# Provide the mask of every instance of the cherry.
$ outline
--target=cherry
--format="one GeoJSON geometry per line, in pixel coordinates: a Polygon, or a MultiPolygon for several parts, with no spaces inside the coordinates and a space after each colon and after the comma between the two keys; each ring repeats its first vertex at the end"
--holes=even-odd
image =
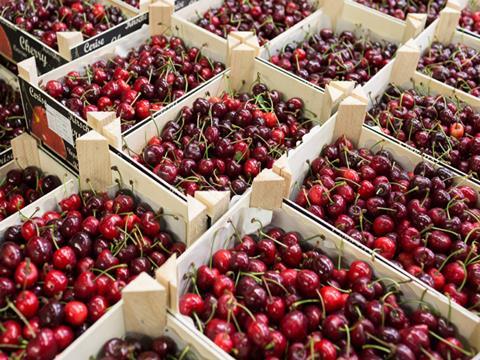
{"type": "Polygon", "coordinates": [[[57,353],[58,348],[54,333],[51,329],[45,328],[40,330],[36,337],[28,343],[26,351],[28,358],[43,360],[49,360],[54,358],[57,353]]]}
{"type": "Polygon", "coordinates": [[[28,290],[24,290],[17,295],[15,299],[15,305],[18,310],[27,318],[31,318],[36,314],[39,307],[39,301],[37,296],[32,292],[28,290]]]}
{"type": "Polygon", "coordinates": [[[259,38],[262,45],[283,32],[310,14],[313,10],[311,5],[304,1],[295,0],[284,3],[264,3],[256,1],[248,4],[244,4],[237,1],[225,1],[220,7],[207,10],[196,23],[201,27],[217,35],[225,38],[230,31],[255,31],[259,38]]]}
{"type": "Polygon", "coordinates": [[[294,310],[285,315],[281,322],[280,327],[282,332],[288,340],[295,341],[300,341],[306,338],[307,334],[308,325],[308,321],[305,315],[301,312],[297,310],[294,310]]]}
{"type": "Polygon", "coordinates": [[[87,306],[83,303],[78,301],[71,301],[66,304],[64,308],[65,314],[65,320],[69,323],[75,326],[79,326],[83,324],[87,320],[88,312],[87,306]]]}

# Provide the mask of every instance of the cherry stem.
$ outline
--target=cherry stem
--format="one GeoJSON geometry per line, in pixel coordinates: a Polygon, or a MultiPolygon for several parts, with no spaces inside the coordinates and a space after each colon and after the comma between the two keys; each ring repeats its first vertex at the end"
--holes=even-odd
{"type": "Polygon", "coordinates": [[[27,319],[18,309],[11,301],[7,299],[7,303],[11,310],[15,312],[15,313],[20,319],[27,327],[31,333],[31,335],[34,337],[32,338],[36,338],[36,335],[35,331],[27,319]]]}
{"type": "Polygon", "coordinates": [[[446,344],[460,352],[466,356],[472,356],[472,353],[450,342],[434,332],[430,330],[429,333],[431,335],[437,339],[438,340],[446,344]]]}
{"type": "Polygon", "coordinates": [[[182,351],[179,356],[178,359],[179,360],[183,360],[185,356],[187,356],[190,351],[190,346],[187,345],[182,351]]]}
{"type": "Polygon", "coordinates": [[[319,297],[322,309],[322,318],[325,319],[326,317],[326,310],[324,301],[322,296],[319,290],[318,289],[316,290],[318,297],[319,297]]]}
{"type": "Polygon", "coordinates": [[[253,321],[257,321],[255,317],[248,307],[247,307],[240,303],[237,303],[237,307],[238,306],[242,309],[248,314],[246,315],[249,315],[253,321]]]}

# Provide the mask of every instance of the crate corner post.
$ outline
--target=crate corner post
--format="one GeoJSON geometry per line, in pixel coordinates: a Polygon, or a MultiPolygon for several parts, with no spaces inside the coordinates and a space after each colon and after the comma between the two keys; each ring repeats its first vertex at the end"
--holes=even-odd
{"type": "Polygon", "coordinates": [[[419,48],[413,40],[408,41],[408,42],[398,49],[395,59],[393,61],[393,66],[391,74],[390,81],[392,83],[400,86],[406,83],[409,83],[414,76],[421,56],[421,53],[419,48]]]}
{"type": "Polygon", "coordinates": [[[435,31],[435,36],[436,40],[443,44],[447,44],[451,42],[455,34],[461,15],[461,11],[455,8],[446,6],[440,13],[435,31]]]}
{"type": "Polygon", "coordinates": [[[358,144],[362,132],[364,120],[367,112],[368,100],[361,89],[357,89],[354,93],[341,102],[336,116],[336,120],[334,130],[333,139],[336,139],[342,136],[347,136],[354,144],[358,144]]]}
{"type": "Polygon", "coordinates": [[[19,77],[35,86],[38,85],[39,77],[38,70],[35,57],[31,57],[22,61],[17,64],[18,73],[19,77]]]}
{"type": "Polygon", "coordinates": [[[253,82],[255,78],[254,67],[255,57],[259,55],[260,49],[258,39],[253,32],[232,32],[227,41],[227,56],[230,69],[230,77],[231,87],[237,90],[242,89],[245,85],[253,82]]]}
{"type": "Polygon", "coordinates": [[[322,110],[319,121],[323,123],[330,118],[335,108],[339,105],[342,100],[351,94],[356,84],[352,81],[332,81],[325,87],[325,91],[323,95],[322,102],[322,110]]]}
{"type": "Polygon", "coordinates": [[[148,4],[149,18],[149,28],[151,36],[158,34],[162,34],[170,28],[171,24],[171,19],[173,12],[174,14],[175,6],[174,1],[170,0],[160,0],[152,3],[148,4]]]}
{"type": "Polygon", "coordinates": [[[66,60],[71,61],[72,59],[72,54],[71,49],[76,46],[82,43],[84,39],[82,33],[78,31],[68,31],[64,32],[58,32],[57,35],[58,47],[60,55],[66,59],[66,60]]]}
{"type": "Polygon", "coordinates": [[[413,13],[407,14],[405,30],[404,30],[402,42],[404,43],[411,39],[416,38],[424,29],[426,25],[427,19],[428,18],[427,14],[413,13]]]}
{"type": "Polygon", "coordinates": [[[175,253],[167,259],[167,261],[158,268],[155,273],[155,278],[157,282],[158,282],[168,290],[167,306],[177,312],[179,311],[176,308],[178,303],[177,298],[177,257],[175,253]]]}
{"type": "Polygon", "coordinates": [[[284,195],[286,192],[286,182],[284,178],[270,169],[264,169],[255,178],[252,184],[252,187],[250,201],[250,207],[255,208],[259,208],[269,210],[279,209],[282,205],[284,195]]]}
{"type": "Polygon", "coordinates": [[[209,190],[205,191],[199,191],[195,192],[195,198],[206,206],[208,215],[211,219],[212,223],[216,222],[224,213],[228,210],[230,202],[230,191],[224,191],[209,190]]]}
{"type": "Polygon", "coordinates": [[[96,131],[100,134],[104,136],[109,142],[109,144],[118,149],[121,148],[122,141],[121,130],[121,120],[117,117],[115,112],[107,111],[108,112],[97,111],[92,112],[87,112],[87,123],[96,131]]]}
{"type": "Polygon", "coordinates": [[[12,151],[14,159],[21,168],[24,168],[30,166],[35,166],[40,168],[40,157],[38,145],[37,140],[27,133],[24,133],[11,140],[12,151]]]}
{"type": "Polygon", "coordinates": [[[91,130],[90,132],[76,139],[76,146],[79,170],[80,178],[80,184],[82,189],[86,189],[93,188],[99,191],[105,191],[113,183],[112,179],[111,162],[108,140],[103,136],[94,130],[91,130]]]}
{"type": "Polygon", "coordinates": [[[122,292],[123,303],[123,309],[126,332],[139,333],[152,337],[162,336],[166,323],[167,293],[166,288],[154,279],[145,273],[141,273],[138,277],[124,288],[122,292]]]}
{"type": "Polygon", "coordinates": [[[332,23],[333,27],[335,27],[337,22],[341,15],[344,9],[345,3],[346,0],[324,0],[321,4],[320,8],[327,16],[331,18],[332,23]]]}
{"type": "Polygon", "coordinates": [[[206,231],[208,226],[207,221],[208,217],[207,212],[207,207],[201,202],[192,196],[188,195],[187,198],[187,209],[186,232],[186,238],[185,240],[188,247],[196,241],[199,237],[202,234],[206,231]]]}
{"type": "Polygon", "coordinates": [[[290,168],[288,160],[286,154],[283,154],[280,158],[275,161],[271,171],[280,176],[285,180],[284,191],[283,197],[288,198],[293,184],[294,177],[290,168]]]}

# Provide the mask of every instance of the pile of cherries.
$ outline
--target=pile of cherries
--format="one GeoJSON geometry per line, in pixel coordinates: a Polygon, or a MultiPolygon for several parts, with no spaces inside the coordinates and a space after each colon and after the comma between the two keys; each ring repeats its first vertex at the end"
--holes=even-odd
{"type": "Polygon", "coordinates": [[[460,20],[460,27],[461,27],[471,32],[473,32],[477,34],[480,34],[480,10],[478,9],[474,9],[467,7],[462,12],[460,20]]]}
{"type": "Polygon", "coordinates": [[[354,32],[346,31],[336,35],[333,30],[326,28],[298,44],[293,43],[287,44],[279,54],[271,56],[270,62],[309,81],[314,84],[323,87],[333,80],[345,80],[354,81],[359,84],[364,84],[391,60],[397,49],[397,45],[390,43],[383,43],[369,40],[368,35],[359,38],[354,32]]]}
{"type": "Polygon", "coordinates": [[[303,19],[311,14],[315,9],[311,2],[307,0],[252,0],[247,2],[240,0],[225,0],[221,7],[207,10],[203,15],[196,23],[203,28],[221,37],[226,38],[229,33],[233,31],[254,31],[258,38],[261,45],[274,38],[303,19]]]}
{"type": "Polygon", "coordinates": [[[10,148],[10,140],[21,134],[25,131],[25,122],[23,110],[21,103],[20,93],[4,80],[0,78],[0,152],[6,149],[10,148]]]}
{"type": "Polygon", "coordinates": [[[219,347],[238,359],[275,359],[302,360],[319,358],[324,360],[347,359],[462,359],[473,356],[463,346],[449,320],[434,314],[422,305],[412,312],[400,303],[409,301],[398,295],[399,289],[387,286],[379,279],[374,278],[372,268],[365,262],[355,261],[346,267],[339,258],[335,263],[318,249],[309,249],[304,246],[306,241],[297,232],[287,232],[275,226],[268,230],[239,238],[235,247],[219,250],[213,254],[209,265],[203,265],[193,271],[191,292],[182,295],[179,302],[180,311],[184,315],[192,317],[200,330],[219,347]]]}
{"type": "Polygon", "coordinates": [[[30,166],[23,169],[13,169],[9,171],[0,186],[0,221],[38,199],[42,196],[50,192],[62,184],[61,180],[55,175],[47,175],[40,169],[34,166],[30,166]]]}
{"type": "Polygon", "coordinates": [[[136,8],[139,8],[140,7],[140,3],[139,0],[121,0],[124,2],[127,4],[128,4],[136,8]]]}
{"type": "Polygon", "coordinates": [[[480,238],[480,210],[477,205],[478,193],[468,185],[454,185],[453,180],[454,176],[450,170],[440,167],[436,169],[428,162],[419,162],[413,172],[406,171],[396,163],[391,153],[383,149],[375,153],[365,148],[355,149],[349,140],[343,137],[324,148],[319,157],[312,161],[310,171],[296,197],[295,202],[350,236],[357,241],[372,249],[430,286],[443,293],[459,304],[475,312],[480,311],[480,265],[478,245],[480,238]]]}
{"type": "Polygon", "coordinates": [[[33,216],[20,225],[12,226],[5,230],[0,248],[0,358],[18,358],[32,360],[51,360],[105,313],[108,308],[120,300],[122,288],[142,272],[151,273],[165,262],[172,253],[182,254],[186,245],[175,241],[165,229],[161,219],[162,214],[154,212],[150,206],[136,198],[130,190],[121,189],[113,197],[91,191],[76,193],[60,201],[58,209],[33,216]]]}
{"type": "Polygon", "coordinates": [[[476,97],[480,97],[480,58],[479,51],[460,43],[447,45],[437,42],[433,42],[431,48],[427,50],[421,58],[418,65],[418,70],[446,84],[464,91],[476,97]]]}
{"type": "Polygon", "coordinates": [[[377,10],[402,20],[405,20],[407,15],[410,13],[418,13],[427,14],[427,24],[432,23],[438,16],[441,10],[445,7],[447,0],[417,0],[413,1],[409,0],[389,0],[385,1],[373,0],[354,0],[361,4],[377,10]]]}
{"type": "Polygon", "coordinates": [[[167,336],[161,336],[154,339],[145,336],[141,337],[126,337],[125,339],[113,338],[107,341],[104,345],[100,353],[96,358],[98,360],[125,360],[129,359],[142,360],[153,360],[176,359],[180,360],[184,359],[188,359],[187,355],[189,351],[188,346],[179,352],[177,345],[173,339],[167,336]]]}
{"type": "Polygon", "coordinates": [[[402,90],[392,85],[383,96],[369,112],[365,120],[366,124],[380,127],[384,133],[390,135],[427,154],[450,164],[461,171],[480,178],[480,119],[480,113],[476,112],[469,105],[460,102],[455,98],[439,95],[425,95],[421,93],[421,89],[412,89],[402,90]]]}
{"type": "Polygon", "coordinates": [[[191,107],[184,107],[180,112],[177,119],[168,122],[159,135],[150,139],[141,154],[134,154],[133,158],[150,169],[157,175],[168,183],[174,185],[186,194],[192,195],[198,190],[231,190],[232,194],[242,195],[262,169],[272,167],[274,161],[289,149],[294,148],[311,127],[311,121],[306,117],[303,101],[297,97],[286,99],[278,90],[269,90],[265,84],[258,82],[252,86],[252,94],[246,93],[231,94],[225,93],[219,97],[197,98],[191,107]]]}
{"type": "Polygon", "coordinates": [[[131,51],[124,57],[119,55],[109,60],[100,60],[87,67],[83,74],[76,71],[70,71],[61,81],[54,80],[48,81],[43,88],[48,94],[58,100],[77,115],[86,119],[88,111],[115,111],[122,121],[122,131],[127,130],[135,124],[161,109],[166,105],[181,97],[186,93],[224,70],[224,65],[213,61],[202,55],[200,49],[195,47],[188,48],[180,38],[174,37],[168,38],[162,35],[153,37],[146,43],[131,51]]]}
{"type": "Polygon", "coordinates": [[[49,47],[57,49],[57,32],[79,31],[83,34],[84,38],[92,37],[126,20],[125,16],[119,7],[103,5],[100,1],[88,0],[31,0],[10,0],[1,3],[0,10],[3,17],[22,29],[38,38],[49,47]]]}

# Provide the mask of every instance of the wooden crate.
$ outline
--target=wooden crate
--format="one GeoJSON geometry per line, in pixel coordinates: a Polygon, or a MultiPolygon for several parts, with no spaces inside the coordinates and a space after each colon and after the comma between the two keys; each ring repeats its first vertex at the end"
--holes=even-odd
{"type": "MultiPolygon", "coordinates": [[[[177,240],[182,241],[188,246],[196,240],[207,228],[207,218],[206,209],[204,205],[192,197],[185,197],[185,203],[179,205],[178,196],[170,191],[150,177],[145,175],[116,152],[109,149],[107,139],[93,130],[77,140],[77,147],[79,155],[80,188],[87,189],[91,186],[95,189],[108,189],[112,194],[112,189],[118,188],[118,183],[126,187],[132,188],[137,196],[147,202],[155,209],[164,209],[165,213],[172,215],[163,217],[170,231],[176,235],[177,240]],[[82,145],[78,145],[79,140],[82,145]]],[[[66,196],[62,192],[61,196],[66,196]]]]}
{"type": "MultiPolygon", "coordinates": [[[[408,26],[410,26],[415,24],[419,21],[427,21],[427,14],[425,13],[408,13],[405,19],[405,20],[400,19],[384,13],[378,10],[369,7],[364,5],[360,6],[367,7],[373,11],[391,20],[391,21],[400,22],[407,24],[412,24],[408,26]]],[[[348,0],[346,1],[352,2],[356,1],[354,0],[348,0]]],[[[458,0],[461,1],[465,1],[463,0],[458,0]]]]}
{"type": "MultiPolygon", "coordinates": [[[[5,67],[1,65],[0,66],[0,78],[4,80],[14,89],[18,91],[20,91],[18,80],[16,75],[15,75],[11,72],[5,67]]],[[[4,150],[0,152],[0,167],[4,165],[13,160],[13,153],[11,147],[9,148],[4,150]]]]}
{"type": "MultiPolygon", "coordinates": [[[[337,113],[321,127],[316,130],[304,143],[300,151],[294,150],[289,156],[279,160],[273,171],[285,178],[288,184],[288,190],[284,197],[290,198],[289,203],[300,209],[293,201],[297,195],[305,177],[309,170],[309,163],[319,156],[324,146],[331,144],[339,137],[345,135],[355,146],[369,148],[374,147],[386,149],[394,155],[395,162],[408,171],[413,171],[416,165],[425,160],[438,169],[438,164],[408,149],[397,142],[393,142],[365,126],[362,126],[368,104],[368,100],[361,90],[355,90],[354,94],[342,102],[337,113]]],[[[453,183],[471,186],[476,192],[480,192],[480,185],[467,179],[463,176],[458,175],[453,179],[453,183]]],[[[398,269],[393,263],[376,253],[374,256],[379,257],[393,268],[407,276],[413,278],[409,273],[402,269],[398,269]]],[[[372,250],[342,232],[343,237],[363,248],[371,254],[375,254],[372,250]]],[[[447,297],[443,294],[425,284],[421,284],[443,301],[447,301],[447,297]]],[[[336,231],[334,227],[318,217],[312,216],[324,226],[336,231]]],[[[455,308],[466,310],[458,304],[453,304],[455,308]]],[[[478,205],[480,206],[480,199],[478,205]]]]}
{"type": "MultiPolygon", "coordinates": [[[[213,44],[218,48],[222,48],[227,49],[228,45],[226,39],[211,32],[197,25],[195,21],[201,17],[204,13],[210,9],[220,8],[224,2],[224,0],[199,0],[197,1],[192,1],[190,4],[175,12],[173,16],[177,24],[183,32],[195,35],[199,42],[200,43],[205,42],[213,44]]],[[[317,0],[313,0],[309,2],[313,4],[318,4],[317,0]]],[[[290,27],[287,32],[294,28],[295,26],[290,27]]],[[[297,23],[297,24],[301,23],[303,20],[297,23]]]]}
{"type": "MultiPolygon", "coordinates": [[[[151,5],[148,15],[150,19],[150,26],[145,25],[140,29],[83,57],[70,62],[44,75],[39,75],[34,57],[19,63],[20,85],[27,123],[30,132],[75,168],[78,167],[75,149],[75,140],[92,129],[96,130],[108,138],[114,147],[121,147],[122,137],[119,120],[114,112],[91,112],[86,120],[72,112],[58,101],[47,94],[40,86],[51,80],[58,80],[71,71],[83,71],[85,66],[101,59],[109,59],[143,43],[153,34],[163,34],[167,29],[171,29],[171,35],[182,37],[188,46],[196,46],[201,47],[202,53],[215,60],[225,63],[226,59],[226,49],[219,49],[208,43],[198,41],[194,34],[180,33],[172,15],[174,4],[158,1],[151,5]],[[35,120],[39,121],[36,130],[31,124],[35,120]]],[[[148,118],[137,124],[129,131],[150,120],[148,118]]],[[[166,111],[167,106],[158,112],[166,111]]],[[[201,84],[195,91],[205,84],[201,84]]],[[[180,100],[176,100],[171,105],[180,100]]]]}
{"type": "MultiPolygon", "coordinates": [[[[234,43],[232,51],[230,52],[231,68],[221,76],[215,79],[142,126],[124,137],[124,156],[128,157],[134,153],[141,153],[146,144],[147,140],[161,132],[167,122],[174,119],[183,107],[192,105],[197,98],[211,96],[218,96],[230,89],[246,91],[258,76],[271,89],[276,89],[284,93],[287,98],[299,96],[304,100],[306,110],[315,115],[316,122],[320,123],[327,119],[340,100],[344,98],[344,92],[352,91],[353,83],[340,90],[330,85],[325,94],[317,89],[276,70],[266,62],[253,57],[258,49],[244,44],[237,44],[238,38],[232,37],[229,41],[234,43]]],[[[223,191],[197,191],[195,197],[206,207],[208,215],[213,223],[228,209],[230,201],[230,193],[223,191]]],[[[279,187],[283,194],[283,181],[273,186],[277,180],[274,174],[266,170],[257,177],[253,186],[271,186],[271,192],[266,196],[262,196],[260,201],[267,207],[279,202],[274,190],[279,187]]],[[[141,170],[157,181],[170,189],[178,198],[176,209],[189,208],[191,199],[156,175],[144,165],[135,163],[141,170]]]]}
{"type": "MultiPolygon", "coordinates": [[[[424,15],[422,20],[408,22],[394,21],[382,14],[374,10],[349,0],[324,0],[323,6],[311,15],[271,41],[262,48],[260,56],[264,59],[268,60],[271,56],[279,54],[287,44],[301,42],[309,35],[318,33],[322,28],[331,28],[337,33],[344,31],[352,31],[357,33],[361,31],[366,31],[370,36],[372,40],[387,41],[395,44],[399,46],[418,35],[424,29],[426,17],[424,15]]],[[[384,66],[367,84],[371,82],[383,72],[384,66]]],[[[281,71],[287,71],[281,68],[281,67],[271,64],[281,71]]],[[[293,76],[306,82],[309,81],[292,74],[293,76]]]]}
{"type": "MultiPolygon", "coordinates": [[[[0,181],[3,181],[10,170],[28,167],[29,166],[35,166],[39,168],[47,175],[56,175],[63,182],[73,181],[76,177],[75,173],[72,170],[65,166],[46,150],[39,147],[37,141],[25,133],[12,140],[12,146],[9,150],[11,158],[5,162],[0,167],[0,181]]],[[[44,198],[48,197],[52,193],[48,193],[21,209],[22,214],[28,208],[35,209],[38,204],[42,202],[44,198]]],[[[5,218],[0,224],[3,226],[9,223],[10,219],[21,217],[21,213],[17,212],[5,218]]]]}
{"type": "Polygon", "coordinates": [[[199,359],[222,359],[220,352],[200,338],[198,332],[189,328],[175,317],[167,313],[166,303],[167,299],[166,289],[151,277],[143,273],[122,291],[122,300],[115,305],[102,317],[60,354],[56,358],[57,360],[80,359],[90,359],[91,356],[95,357],[100,351],[105,342],[115,337],[123,338],[127,335],[145,335],[153,338],[164,335],[171,337],[181,349],[188,346],[192,355],[199,359]]]}
{"type": "Polygon", "coordinates": [[[148,22],[148,13],[136,11],[131,7],[120,1],[116,0],[100,0],[100,2],[106,5],[111,5],[119,7],[127,17],[125,21],[91,38],[84,40],[81,32],[71,31],[57,33],[58,43],[58,51],[48,46],[35,37],[4,18],[0,16],[0,28],[3,32],[5,36],[3,41],[7,42],[9,46],[4,46],[5,50],[2,54],[10,60],[17,63],[34,56],[36,60],[38,67],[40,73],[45,73],[67,63],[72,60],[91,53],[96,50],[110,43],[114,42],[139,29],[148,22]]]}
{"type": "MultiPolygon", "coordinates": [[[[164,213],[173,216],[164,216],[165,228],[172,233],[174,240],[185,242],[188,246],[187,222],[177,208],[171,206],[170,193],[125,162],[108,149],[108,140],[93,130],[77,140],[77,144],[80,157],[80,179],[69,177],[64,184],[30,205],[22,209],[22,213],[16,213],[4,220],[0,229],[0,239],[3,239],[4,233],[8,227],[20,224],[30,217],[52,210],[58,210],[60,200],[77,193],[82,189],[94,189],[98,191],[105,191],[112,196],[120,188],[131,188],[140,199],[151,205],[154,210],[163,209],[164,213]]],[[[132,285],[129,289],[132,300],[129,304],[135,304],[145,300],[149,306],[163,311],[154,313],[144,312],[145,307],[132,305],[128,307],[129,320],[124,327],[122,308],[126,303],[115,304],[100,321],[89,328],[85,334],[77,339],[72,345],[74,349],[67,348],[60,358],[71,359],[72,354],[78,351],[85,355],[87,351],[94,351],[81,359],[94,354],[99,348],[103,342],[112,336],[117,336],[127,331],[137,330],[141,328],[152,332],[148,334],[153,335],[162,328],[157,319],[165,319],[165,306],[156,304],[156,298],[151,298],[161,286],[154,281],[154,294],[149,290],[132,285]],[[137,293],[141,290],[146,292],[141,296],[137,293]],[[84,344],[91,344],[95,347],[89,347],[84,344]],[[140,322],[140,315],[144,316],[140,322]],[[82,344],[79,348],[76,344],[82,344]]],[[[182,335],[186,331],[182,328],[178,329],[173,323],[173,332],[182,335]]],[[[196,346],[196,341],[185,338],[186,342],[196,346]]],[[[166,320],[167,328],[172,320],[166,320]]],[[[142,285],[141,280],[137,285],[142,285]]],[[[58,167],[58,163],[52,162],[58,167]]]]}
{"type": "MultiPolygon", "coordinates": [[[[382,74],[374,79],[362,89],[367,96],[368,100],[368,105],[367,109],[370,110],[375,104],[376,100],[380,98],[391,84],[397,86],[402,89],[411,89],[417,87],[427,91],[433,95],[441,95],[455,98],[471,106],[475,111],[480,112],[480,99],[455,88],[446,85],[416,70],[417,64],[420,57],[420,51],[417,45],[413,42],[409,42],[400,49],[397,56],[392,65],[387,68],[382,74]]],[[[384,133],[379,127],[366,125],[363,125],[376,132],[390,141],[401,145],[416,153],[453,171],[462,176],[468,177],[469,176],[447,163],[437,159],[414,148],[399,140],[394,137],[384,133]]],[[[470,177],[471,181],[480,184],[480,180],[470,177]]]]}
{"type": "MultiPolygon", "coordinates": [[[[241,200],[218,222],[206,233],[175,262],[167,263],[157,271],[157,277],[163,285],[169,287],[169,298],[171,311],[184,323],[192,329],[196,326],[191,318],[181,315],[179,311],[179,298],[190,289],[191,281],[187,275],[192,269],[208,263],[212,254],[221,249],[233,246],[235,233],[241,236],[255,232],[258,228],[258,222],[252,223],[251,219],[258,219],[265,226],[271,225],[280,227],[287,231],[298,232],[305,239],[312,237],[317,239],[308,240],[307,243],[322,250],[328,257],[337,258],[341,252],[343,261],[350,263],[355,260],[361,260],[370,264],[377,278],[389,279],[401,284],[399,288],[405,299],[405,303],[414,306],[418,305],[414,302],[423,296],[424,301],[430,304],[441,314],[447,318],[450,313],[450,318],[457,328],[461,336],[473,346],[478,349],[480,345],[480,319],[459,306],[451,305],[445,297],[439,297],[435,291],[426,288],[418,280],[411,278],[389,266],[380,258],[372,257],[371,253],[360,248],[320,224],[309,216],[291,206],[286,201],[277,209],[273,211],[249,207],[249,194],[241,200]],[[318,240],[318,236],[322,236],[322,240],[318,240]]],[[[214,344],[204,335],[198,335],[202,340],[214,344]]],[[[229,355],[223,354],[225,359],[232,359],[229,355]]]]}
{"type": "MultiPolygon", "coordinates": [[[[480,1],[478,0],[449,0],[447,4],[447,7],[459,10],[461,11],[465,9],[469,9],[471,10],[478,11],[480,8],[480,1]]],[[[480,34],[463,28],[459,25],[459,30],[475,37],[480,37],[480,34]]]]}
{"type": "MultiPolygon", "coordinates": [[[[455,44],[459,43],[475,49],[478,53],[480,50],[480,38],[459,30],[457,26],[460,18],[461,12],[458,7],[450,5],[440,12],[440,17],[436,20],[428,27],[414,40],[414,44],[420,49],[421,54],[425,53],[431,46],[434,41],[438,41],[443,44],[455,44]]],[[[448,85],[443,84],[452,91],[456,90],[455,94],[465,101],[464,99],[470,99],[467,101],[475,101],[476,97],[465,92],[448,85]]],[[[437,88],[441,82],[432,78],[429,82],[430,86],[437,88]]]]}

